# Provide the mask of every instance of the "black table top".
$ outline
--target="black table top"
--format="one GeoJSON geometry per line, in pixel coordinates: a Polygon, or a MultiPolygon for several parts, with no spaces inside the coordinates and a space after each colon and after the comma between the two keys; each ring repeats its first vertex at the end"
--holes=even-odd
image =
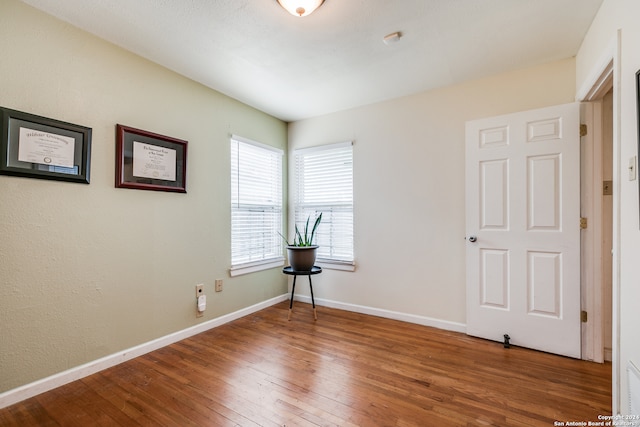
{"type": "Polygon", "coordinates": [[[313,275],[318,274],[322,272],[322,268],[318,266],[313,266],[311,270],[299,271],[293,270],[292,266],[288,266],[283,268],[283,272],[284,274],[293,275],[313,275]]]}

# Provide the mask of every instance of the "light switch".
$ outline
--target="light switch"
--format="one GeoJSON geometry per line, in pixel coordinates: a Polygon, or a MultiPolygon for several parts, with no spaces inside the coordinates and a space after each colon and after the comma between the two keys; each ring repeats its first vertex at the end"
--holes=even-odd
{"type": "Polygon", "coordinates": [[[637,172],[636,173],[637,165],[637,156],[632,156],[629,160],[628,171],[629,181],[633,181],[636,180],[637,172]]]}

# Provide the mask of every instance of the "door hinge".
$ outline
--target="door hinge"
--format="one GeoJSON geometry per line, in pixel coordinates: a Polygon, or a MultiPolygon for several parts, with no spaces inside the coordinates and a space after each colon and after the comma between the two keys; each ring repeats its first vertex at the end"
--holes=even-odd
{"type": "Polygon", "coordinates": [[[580,314],[581,321],[582,323],[586,323],[588,318],[587,311],[583,311],[585,310],[581,311],[581,316],[580,314]]]}
{"type": "Polygon", "coordinates": [[[587,227],[587,218],[581,217],[580,220],[580,228],[582,229],[586,229],[587,227]]]}
{"type": "Polygon", "coordinates": [[[580,133],[580,137],[586,136],[588,133],[588,129],[586,124],[580,124],[580,130],[579,128],[580,133]]]}

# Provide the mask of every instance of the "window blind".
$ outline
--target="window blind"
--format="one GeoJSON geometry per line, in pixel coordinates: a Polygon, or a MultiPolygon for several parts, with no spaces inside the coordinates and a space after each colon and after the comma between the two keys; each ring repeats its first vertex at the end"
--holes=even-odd
{"type": "Polygon", "coordinates": [[[234,135],[231,140],[231,256],[232,270],[235,268],[283,260],[282,239],[278,233],[282,231],[282,161],[283,151],[272,147],[251,141],[234,135]]]}
{"type": "Polygon", "coordinates": [[[323,217],[317,232],[315,243],[319,245],[317,256],[319,262],[354,263],[353,188],[353,151],[351,142],[347,142],[297,150],[294,152],[295,162],[295,176],[294,199],[295,221],[299,228],[303,228],[309,215],[313,218],[322,213],[323,217]]]}

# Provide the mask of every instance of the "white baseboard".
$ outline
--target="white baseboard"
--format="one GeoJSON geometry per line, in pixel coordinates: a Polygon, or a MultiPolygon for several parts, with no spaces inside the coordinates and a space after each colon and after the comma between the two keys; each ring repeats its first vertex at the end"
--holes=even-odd
{"type": "MultiPolygon", "coordinates": [[[[289,293],[279,296],[240,310],[139,345],[90,362],[8,391],[0,394],[0,409],[90,375],[192,336],[201,333],[289,299],[289,293]]],[[[402,321],[457,332],[465,333],[467,328],[465,324],[370,307],[322,299],[314,299],[317,305],[402,321]]],[[[296,295],[295,300],[311,303],[310,297],[296,295]]]]}
{"type": "Polygon", "coordinates": [[[195,335],[245,316],[289,299],[288,293],[279,296],[211,320],[119,352],[70,369],[8,391],[0,393],[0,409],[90,375],[105,369],[195,335]]]}
{"type": "MultiPolygon", "coordinates": [[[[450,331],[466,333],[466,324],[455,322],[446,321],[438,319],[399,312],[365,306],[358,305],[323,299],[315,298],[316,306],[323,306],[380,317],[422,325],[450,331]]],[[[300,295],[295,295],[294,300],[304,302],[311,304],[311,300],[310,296],[300,295]]]]}

